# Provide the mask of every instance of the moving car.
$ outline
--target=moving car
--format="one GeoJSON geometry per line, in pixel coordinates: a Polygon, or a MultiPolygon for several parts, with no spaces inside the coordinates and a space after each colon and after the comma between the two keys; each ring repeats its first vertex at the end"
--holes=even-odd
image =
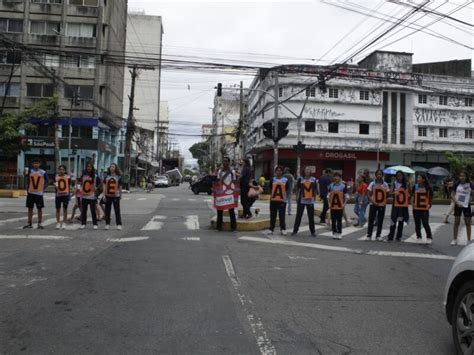
{"type": "Polygon", "coordinates": [[[444,306],[448,322],[451,324],[454,344],[458,354],[474,354],[474,244],[470,243],[462,250],[456,259],[449,274],[445,290],[444,306]]]}
{"type": "Polygon", "coordinates": [[[157,176],[155,179],[154,183],[155,187],[168,187],[169,185],[169,181],[167,177],[165,176],[157,176]]]}
{"type": "Polygon", "coordinates": [[[192,191],[194,194],[198,194],[202,192],[208,193],[210,196],[212,193],[212,186],[213,182],[217,180],[217,176],[207,175],[193,183],[190,183],[190,187],[192,191]]]}

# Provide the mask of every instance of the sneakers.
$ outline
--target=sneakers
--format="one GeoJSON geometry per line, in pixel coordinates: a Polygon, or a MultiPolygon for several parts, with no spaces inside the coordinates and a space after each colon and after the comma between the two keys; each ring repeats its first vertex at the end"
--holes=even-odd
{"type": "Polygon", "coordinates": [[[85,229],[86,225],[82,224],[80,227],[80,229],[85,229]]]}
{"type": "Polygon", "coordinates": [[[432,238],[427,238],[427,240],[426,244],[431,245],[432,243],[432,238]]]}
{"type": "Polygon", "coordinates": [[[29,225],[26,225],[22,228],[25,229],[32,229],[33,228],[32,224],[27,224],[29,225]]]}
{"type": "Polygon", "coordinates": [[[286,236],[287,235],[287,231],[285,230],[281,230],[281,234],[284,236],[286,236]]]}
{"type": "Polygon", "coordinates": [[[65,223],[61,223],[61,229],[64,230],[66,229],[65,223]]]}
{"type": "Polygon", "coordinates": [[[95,224],[93,227],[94,230],[97,230],[98,228],[97,224],[96,226],[95,224]]]}
{"type": "Polygon", "coordinates": [[[370,236],[366,236],[364,240],[367,241],[371,241],[371,237],[370,236]]]}
{"type": "Polygon", "coordinates": [[[297,232],[295,231],[294,230],[291,234],[291,236],[293,236],[297,235],[297,232]]]}
{"type": "Polygon", "coordinates": [[[453,239],[450,244],[450,245],[454,246],[457,245],[457,239],[453,239]]]}
{"type": "Polygon", "coordinates": [[[384,239],[380,236],[376,236],[375,240],[378,241],[383,241],[384,239]]]}
{"type": "Polygon", "coordinates": [[[273,235],[273,230],[267,230],[265,234],[269,235],[273,235]]]}
{"type": "Polygon", "coordinates": [[[108,223],[106,226],[105,224],[105,230],[109,230],[110,226],[108,223]]]}
{"type": "Polygon", "coordinates": [[[339,240],[342,240],[342,234],[340,233],[335,234],[337,235],[337,239],[339,240]]]}
{"type": "Polygon", "coordinates": [[[61,228],[61,226],[59,222],[58,224],[57,222],[56,227],[57,230],[61,228]]]}
{"type": "Polygon", "coordinates": [[[37,229],[42,229],[40,230],[44,229],[43,225],[42,224],[38,224],[37,227],[37,229]]]}
{"type": "Polygon", "coordinates": [[[117,230],[120,230],[118,231],[122,230],[122,225],[117,225],[117,230]]]}

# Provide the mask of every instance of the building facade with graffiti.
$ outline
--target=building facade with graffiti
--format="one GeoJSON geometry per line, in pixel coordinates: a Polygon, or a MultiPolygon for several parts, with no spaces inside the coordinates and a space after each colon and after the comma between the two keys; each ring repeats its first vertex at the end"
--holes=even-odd
{"type": "Polygon", "coordinates": [[[351,179],[365,169],[373,171],[379,166],[402,165],[429,167],[448,164],[444,156],[444,151],[452,151],[474,156],[474,112],[472,104],[474,93],[474,81],[471,76],[471,60],[440,63],[412,64],[412,53],[405,53],[376,51],[355,65],[314,66],[300,65],[281,66],[268,69],[261,69],[249,88],[245,149],[246,153],[253,156],[256,174],[271,175],[273,154],[273,141],[263,135],[263,122],[274,122],[276,114],[279,121],[289,122],[288,135],[279,141],[279,164],[289,166],[295,173],[297,154],[293,147],[299,140],[307,147],[301,156],[301,165],[314,167],[318,176],[324,168],[331,168],[342,173],[345,179],[351,179]],[[274,96],[279,100],[276,111],[274,96]],[[318,80],[319,75],[324,75],[325,81],[318,80]]]}

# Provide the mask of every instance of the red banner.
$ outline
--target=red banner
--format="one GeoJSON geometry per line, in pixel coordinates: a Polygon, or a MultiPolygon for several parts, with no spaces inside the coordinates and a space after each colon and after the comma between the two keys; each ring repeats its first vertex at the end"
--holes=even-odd
{"type": "Polygon", "coordinates": [[[224,184],[219,182],[214,182],[212,190],[213,190],[213,202],[215,210],[226,210],[238,207],[239,185],[238,181],[234,183],[234,182],[229,185],[224,184]]]}

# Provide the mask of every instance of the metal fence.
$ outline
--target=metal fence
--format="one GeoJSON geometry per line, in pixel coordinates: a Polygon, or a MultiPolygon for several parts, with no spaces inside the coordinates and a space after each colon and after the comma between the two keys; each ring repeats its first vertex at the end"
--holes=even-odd
{"type": "Polygon", "coordinates": [[[23,175],[0,175],[0,189],[24,189],[26,185],[26,177],[23,175]]]}

